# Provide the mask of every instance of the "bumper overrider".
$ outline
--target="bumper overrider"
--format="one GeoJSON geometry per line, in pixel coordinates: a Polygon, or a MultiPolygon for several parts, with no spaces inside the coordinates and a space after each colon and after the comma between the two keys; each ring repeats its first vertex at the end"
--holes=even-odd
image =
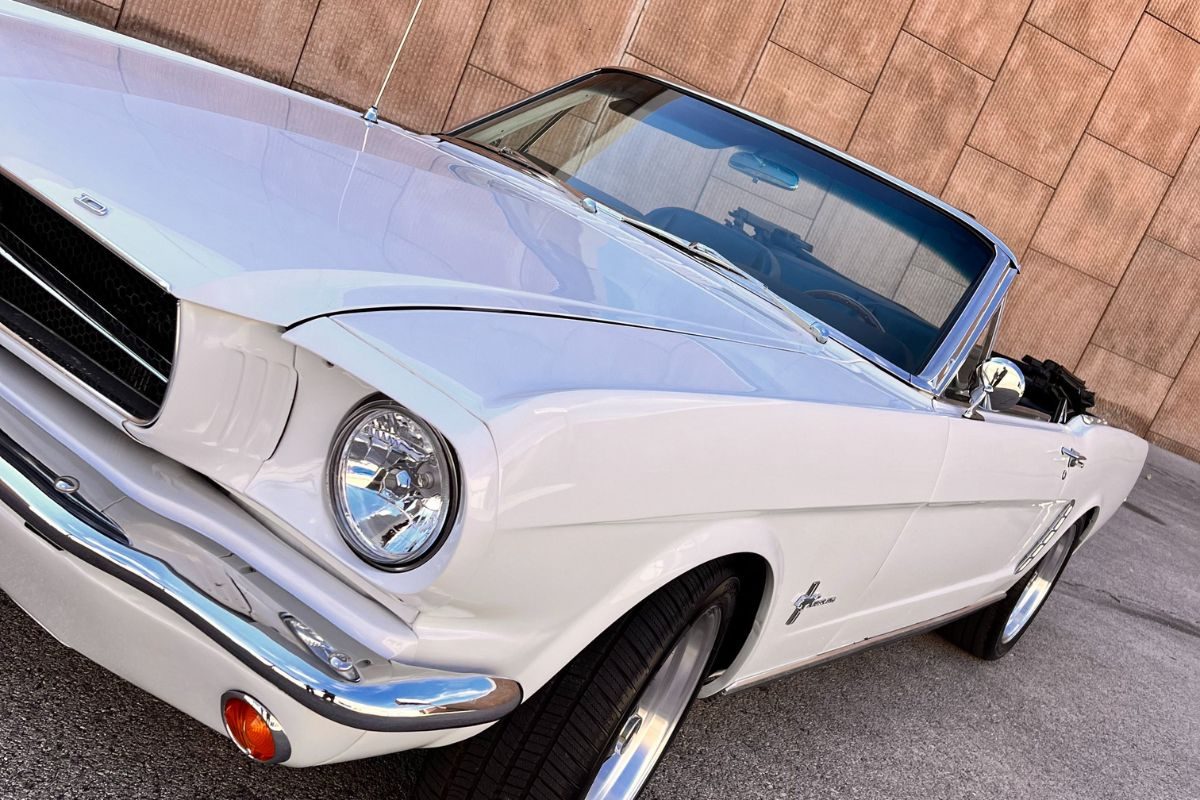
{"type": "Polygon", "coordinates": [[[311,764],[441,742],[428,732],[486,724],[502,717],[520,704],[522,688],[513,680],[387,662],[382,678],[379,663],[361,673],[353,667],[339,672],[313,648],[212,597],[159,556],[139,548],[113,518],[82,498],[77,481],[51,470],[6,432],[0,429],[0,587],[58,639],[215,728],[229,731],[227,706],[230,698],[248,698],[273,729],[277,745],[268,761],[311,764]]]}

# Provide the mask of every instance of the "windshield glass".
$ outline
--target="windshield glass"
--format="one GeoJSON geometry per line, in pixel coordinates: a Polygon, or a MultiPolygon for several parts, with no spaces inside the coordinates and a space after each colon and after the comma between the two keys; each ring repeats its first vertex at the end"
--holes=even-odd
{"type": "Polygon", "coordinates": [[[992,246],[961,222],[889,183],[793,138],[713,104],[637,75],[605,72],[460,132],[462,137],[488,147],[507,147],[530,159],[570,186],[626,215],[711,248],[765,284],[771,291],[911,374],[922,371],[995,255],[992,246]]]}

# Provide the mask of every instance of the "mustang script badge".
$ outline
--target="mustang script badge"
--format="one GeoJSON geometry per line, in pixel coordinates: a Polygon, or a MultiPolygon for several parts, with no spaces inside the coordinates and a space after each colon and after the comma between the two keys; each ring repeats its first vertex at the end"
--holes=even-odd
{"type": "Polygon", "coordinates": [[[811,585],[806,593],[796,598],[793,604],[794,610],[785,624],[789,625],[793,624],[802,611],[811,607],[829,604],[836,601],[837,597],[823,597],[816,591],[820,585],[820,581],[814,581],[811,585]]]}

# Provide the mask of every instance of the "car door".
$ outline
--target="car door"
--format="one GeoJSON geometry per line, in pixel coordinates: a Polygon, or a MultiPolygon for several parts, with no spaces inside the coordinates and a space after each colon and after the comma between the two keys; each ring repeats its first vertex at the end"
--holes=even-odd
{"type": "MultiPolygon", "coordinates": [[[[860,618],[848,621],[832,642],[836,648],[886,631],[907,627],[967,608],[1007,589],[1015,579],[1014,568],[1068,500],[1063,490],[1069,470],[1063,447],[1071,448],[1074,438],[1066,426],[1049,421],[1041,414],[1019,407],[1006,412],[982,411],[982,420],[964,417],[966,402],[950,395],[932,401],[931,413],[947,420],[948,434],[943,466],[929,502],[915,511],[867,593],[860,618]]],[[[972,371],[990,348],[977,345],[977,356],[964,368],[972,371]]]]}

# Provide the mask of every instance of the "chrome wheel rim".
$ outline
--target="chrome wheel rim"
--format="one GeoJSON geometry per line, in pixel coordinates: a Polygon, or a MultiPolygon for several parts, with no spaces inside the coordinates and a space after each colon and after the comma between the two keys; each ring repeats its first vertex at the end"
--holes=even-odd
{"type": "Polygon", "coordinates": [[[1013,640],[1022,632],[1045,601],[1069,554],[1072,536],[1063,535],[1052,549],[1034,569],[1032,576],[1024,589],[1005,624],[1000,643],[1007,644],[1013,640]]]}
{"type": "Polygon", "coordinates": [[[655,672],[636,702],[634,709],[622,723],[617,738],[586,792],[585,800],[633,800],[642,789],[683,717],[702,678],[717,638],[721,620],[721,609],[715,606],[703,613],[683,634],[655,672]]]}

